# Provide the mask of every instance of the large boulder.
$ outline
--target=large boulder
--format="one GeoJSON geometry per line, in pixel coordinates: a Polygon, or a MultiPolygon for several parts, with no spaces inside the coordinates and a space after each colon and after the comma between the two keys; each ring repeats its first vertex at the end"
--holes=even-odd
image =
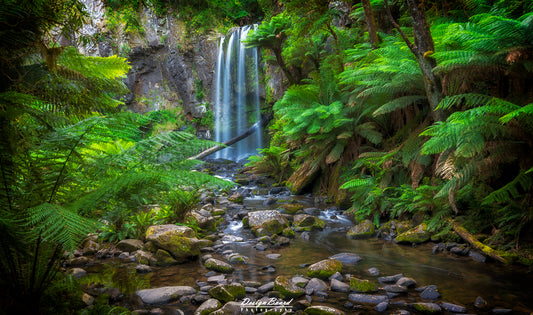
{"type": "Polygon", "coordinates": [[[224,273],[229,273],[233,272],[234,268],[229,264],[220,260],[212,258],[208,258],[204,263],[204,264],[207,269],[216,271],[224,273]]]}
{"type": "Polygon", "coordinates": [[[284,229],[288,227],[288,221],[279,211],[275,210],[265,210],[261,211],[256,211],[248,213],[248,218],[247,222],[253,233],[257,236],[274,235],[282,233],[284,229]]]}
{"type": "Polygon", "coordinates": [[[285,276],[277,276],[274,282],[274,290],[279,292],[281,298],[297,298],[305,294],[305,290],[301,287],[296,284],[293,280],[285,276]]]}
{"type": "Polygon", "coordinates": [[[152,242],[157,247],[165,250],[170,253],[177,262],[183,262],[192,257],[198,256],[200,252],[198,245],[198,240],[195,236],[194,230],[188,227],[169,224],[166,225],[158,225],[149,227],[146,232],[146,240],[152,242]]]}
{"type": "Polygon", "coordinates": [[[307,275],[310,277],[314,277],[322,279],[327,279],[331,276],[337,272],[342,272],[342,264],[340,261],[333,259],[327,259],[316,263],[309,266],[307,270],[307,275]]]}
{"type": "Polygon", "coordinates": [[[398,235],[395,239],[396,242],[401,243],[413,244],[422,243],[429,241],[431,235],[430,234],[427,230],[427,225],[425,224],[421,224],[416,227],[398,235]]]}
{"type": "Polygon", "coordinates": [[[137,291],[136,295],[140,297],[142,301],[146,304],[164,304],[178,299],[182,296],[195,294],[196,290],[194,288],[187,286],[169,286],[165,287],[158,288],[152,289],[146,289],[137,291]]]}
{"type": "Polygon", "coordinates": [[[299,215],[295,215],[293,221],[293,225],[297,231],[308,231],[314,229],[322,230],[325,226],[325,222],[322,220],[314,216],[306,214],[297,214],[299,215]]]}
{"type": "Polygon", "coordinates": [[[216,229],[216,220],[212,215],[211,217],[211,213],[205,210],[201,210],[199,211],[193,211],[190,213],[190,217],[193,218],[200,228],[205,230],[209,230],[211,231],[216,229]],[[203,213],[200,212],[205,212],[203,213]]]}
{"type": "Polygon", "coordinates": [[[207,315],[218,309],[222,306],[221,302],[217,299],[211,298],[202,303],[197,309],[194,314],[195,315],[207,315]]]}
{"type": "Polygon", "coordinates": [[[366,220],[354,226],[347,232],[347,236],[352,239],[363,239],[372,237],[374,234],[374,229],[375,231],[374,225],[370,220],[366,220]]]}
{"type": "Polygon", "coordinates": [[[131,252],[131,253],[136,251],[142,249],[142,248],[144,244],[141,240],[135,239],[127,239],[120,241],[116,246],[118,249],[124,252],[131,252]]]}

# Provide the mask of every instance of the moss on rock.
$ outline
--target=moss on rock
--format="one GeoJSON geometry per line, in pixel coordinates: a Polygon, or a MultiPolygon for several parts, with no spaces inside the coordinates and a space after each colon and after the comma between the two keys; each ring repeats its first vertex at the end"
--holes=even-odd
{"type": "Polygon", "coordinates": [[[342,272],[342,264],[340,261],[333,259],[327,259],[316,263],[309,266],[307,270],[307,275],[310,277],[314,277],[322,279],[326,279],[337,272],[342,272]]]}
{"type": "Polygon", "coordinates": [[[377,284],[371,281],[355,278],[350,278],[350,290],[353,291],[361,293],[366,293],[375,292],[379,289],[378,288],[377,284]]]}
{"type": "Polygon", "coordinates": [[[305,290],[297,285],[289,278],[285,276],[277,276],[274,282],[274,290],[279,292],[281,298],[297,298],[305,294],[305,290]]]}
{"type": "Polygon", "coordinates": [[[403,233],[398,235],[395,240],[399,243],[406,243],[410,244],[417,243],[422,243],[427,242],[430,238],[430,234],[427,230],[427,225],[425,224],[420,224],[420,225],[403,233]]]}
{"type": "Polygon", "coordinates": [[[369,220],[366,220],[354,226],[347,232],[347,236],[352,239],[364,239],[372,237],[374,234],[375,228],[373,223],[369,220]]]}

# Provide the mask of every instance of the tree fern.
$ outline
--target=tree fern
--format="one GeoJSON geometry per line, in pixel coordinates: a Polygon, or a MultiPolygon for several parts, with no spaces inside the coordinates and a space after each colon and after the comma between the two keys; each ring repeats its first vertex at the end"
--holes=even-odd
{"type": "Polygon", "coordinates": [[[494,191],[485,197],[484,196],[483,203],[484,205],[488,205],[496,203],[507,203],[512,200],[518,198],[525,192],[529,191],[533,185],[533,179],[528,172],[521,171],[514,179],[499,189],[494,191]]]}
{"type": "Polygon", "coordinates": [[[60,244],[65,250],[72,251],[76,248],[81,240],[90,232],[94,231],[96,227],[96,223],[80,216],[75,212],[56,204],[45,203],[38,206],[28,209],[28,214],[24,217],[27,221],[25,224],[28,229],[38,228],[34,230],[35,237],[42,237],[43,241],[51,242],[53,244],[60,244]]]}

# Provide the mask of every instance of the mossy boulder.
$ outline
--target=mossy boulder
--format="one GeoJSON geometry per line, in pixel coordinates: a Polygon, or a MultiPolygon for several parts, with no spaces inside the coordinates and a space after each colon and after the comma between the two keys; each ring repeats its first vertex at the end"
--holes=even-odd
{"type": "MultiPolygon", "coordinates": [[[[248,225],[252,230],[252,231],[257,237],[262,236],[268,235],[269,236],[281,233],[284,229],[288,227],[288,221],[279,211],[275,210],[265,210],[261,211],[256,211],[248,213],[248,225]]],[[[243,225],[245,223],[243,219],[243,225]]]]}
{"type": "Polygon", "coordinates": [[[214,298],[225,303],[232,301],[236,299],[240,299],[245,297],[245,287],[240,284],[236,283],[232,283],[230,284],[221,284],[209,289],[209,295],[214,298]]]}
{"type": "Polygon", "coordinates": [[[217,219],[212,216],[205,216],[200,213],[201,212],[195,211],[191,211],[189,215],[189,218],[193,219],[196,223],[198,227],[204,230],[212,231],[216,230],[216,220],[217,219]]]}
{"type": "Polygon", "coordinates": [[[315,305],[317,306],[313,306],[307,307],[304,311],[304,313],[310,315],[342,315],[346,314],[344,312],[332,307],[328,306],[320,305],[315,305]]]}
{"type": "Polygon", "coordinates": [[[430,239],[431,235],[430,234],[427,230],[427,225],[425,224],[420,224],[418,226],[398,235],[395,239],[395,241],[399,243],[412,244],[422,243],[426,242],[430,239]]]}
{"type": "Polygon", "coordinates": [[[352,239],[364,239],[372,237],[374,235],[375,229],[374,225],[370,220],[366,220],[354,226],[347,232],[347,236],[352,239]]]}
{"type": "Polygon", "coordinates": [[[314,277],[322,279],[326,279],[337,272],[342,272],[342,264],[340,261],[333,259],[327,259],[316,263],[309,266],[307,270],[307,276],[314,277]]]}
{"type": "Polygon", "coordinates": [[[286,237],[293,238],[295,237],[295,233],[294,230],[289,227],[285,228],[282,232],[282,235],[286,237]]]}
{"type": "Polygon", "coordinates": [[[155,265],[160,266],[166,266],[173,265],[178,263],[168,252],[162,249],[158,249],[155,254],[155,258],[157,259],[155,265]]]}
{"type": "Polygon", "coordinates": [[[441,308],[438,304],[432,303],[413,303],[411,305],[414,310],[423,314],[436,314],[441,312],[441,308]]]}
{"type": "Polygon", "coordinates": [[[235,193],[228,197],[228,201],[236,203],[242,203],[244,199],[244,195],[238,192],[235,192],[235,193]]]}
{"type": "Polygon", "coordinates": [[[285,210],[286,213],[293,214],[301,210],[303,210],[304,206],[302,204],[296,203],[286,203],[288,204],[283,204],[282,203],[281,208],[285,210]]]}
{"type": "Polygon", "coordinates": [[[367,293],[376,292],[378,289],[378,285],[374,282],[367,280],[360,279],[356,278],[350,278],[350,290],[353,291],[361,293],[367,293]]]}
{"type": "Polygon", "coordinates": [[[314,229],[318,230],[322,230],[325,226],[325,222],[322,220],[314,216],[306,214],[297,214],[299,215],[295,215],[293,221],[293,225],[297,230],[302,231],[309,231],[314,229]]]}
{"type": "Polygon", "coordinates": [[[223,273],[229,273],[233,272],[234,268],[229,264],[214,258],[208,258],[204,263],[204,264],[207,269],[217,271],[223,273]]]}
{"type": "Polygon", "coordinates": [[[274,282],[274,290],[279,292],[281,298],[297,298],[305,294],[305,290],[292,281],[293,280],[285,276],[277,276],[274,282]]]}
{"type": "Polygon", "coordinates": [[[195,315],[207,315],[220,308],[221,308],[222,304],[219,300],[212,298],[213,299],[209,299],[201,304],[197,309],[194,314],[195,315]]]}
{"type": "Polygon", "coordinates": [[[199,255],[200,251],[197,244],[198,240],[195,236],[194,230],[188,227],[170,224],[165,225],[158,225],[149,227],[146,232],[146,237],[147,241],[151,241],[157,248],[163,249],[170,253],[177,262],[183,262],[186,260],[199,255]]]}
{"type": "Polygon", "coordinates": [[[288,226],[286,225],[285,225],[281,222],[276,220],[273,220],[265,222],[259,226],[253,227],[251,230],[253,234],[257,237],[266,236],[270,236],[282,233],[285,228],[288,226]]]}
{"type": "Polygon", "coordinates": [[[390,233],[399,234],[403,233],[407,231],[412,227],[410,223],[407,221],[390,220],[379,227],[378,231],[382,232],[383,233],[390,233]]]}
{"type": "Polygon", "coordinates": [[[224,215],[227,212],[223,209],[217,208],[213,208],[215,209],[211,210],[211,214],[214,216],[224,215]]]}
{"type": "Polygon", "coordinates": [[[120,241],[116,246],[118,249],[124,252],[134,252],[138,250],[143,249],[142,248],[144,244],[141,240],[135,239],[127,239],[120,241]]]}
{"type": "Polygon", "coordinates": [[[139,250],[134,253],[134,254],[136,262],[138,262],[140,264],[155,266],[157,262],[157,260],[153,254],[152,253],[141,250],[139,250]]]}

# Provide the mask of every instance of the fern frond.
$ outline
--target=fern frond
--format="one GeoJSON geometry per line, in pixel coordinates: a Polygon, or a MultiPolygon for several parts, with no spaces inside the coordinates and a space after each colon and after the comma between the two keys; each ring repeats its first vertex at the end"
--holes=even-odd
{"type": "Polygon", "coordinates": [[[381,115],[392,112],[396,110],[405,108],[416,103],[421,102],[427,99],[427,96],[421,95],[410,95],[406,96],[402,96],[395,99],[382,105],[376,110],[373,112],[373,116],[381,115]]]}
{"type": "Polygon", "coordinates": [[[483,205],[487,205],[495,203],[503,203],[508,202],[519,197],[522,193],[528,191],[533,185],[533,179],[531,175],[527,172],[521,171],[514,179],[499,189],[492,192],[483,199],[483,205]]]}
{"type": "Polygon", "coordinates": [[[28,229],[33,229],[37,236],[54,244],[60,244],[66,250],[71,251],[75,249],[83,238],[90,232],[94,232],[97,226],[95,222],[80,216],[74,212],[57,204],[44,203],[38,206],[28,209],[27,223],[25,224],[28,229]]]}

